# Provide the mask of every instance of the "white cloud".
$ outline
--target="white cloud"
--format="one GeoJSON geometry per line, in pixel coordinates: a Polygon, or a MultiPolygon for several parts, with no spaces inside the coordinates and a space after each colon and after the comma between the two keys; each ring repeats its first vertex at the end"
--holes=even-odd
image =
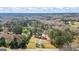
{"type": "Polygon", "coordinates": [[[79,13],[79,7],[59,7],[61,8],[55,7],[8,7],[4,8],[6,7],[2,8],[4,7],[0,8],[0,13],[57,13],[66,12],[67,14],[67,12],[71,13],[74,12],[79,13]]]}

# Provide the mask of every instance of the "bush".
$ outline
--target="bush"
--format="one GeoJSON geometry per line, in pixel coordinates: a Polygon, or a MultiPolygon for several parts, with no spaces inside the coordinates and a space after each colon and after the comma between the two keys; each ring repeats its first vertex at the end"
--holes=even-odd
{"type": "Polygon", "coordinates": [[[6,47],[6,44],[5,39],[6,38],[2,37],[0,39],[0,48],[2,46],[6,47]]]}

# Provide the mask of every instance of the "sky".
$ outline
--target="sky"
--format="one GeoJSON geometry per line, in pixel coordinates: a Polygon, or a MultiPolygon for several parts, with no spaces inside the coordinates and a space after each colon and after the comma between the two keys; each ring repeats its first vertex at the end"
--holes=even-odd
{"type": "Polygon", "coordinates": [[[79,13],[79,7],[0,7],[0,13],[79,13]]]}

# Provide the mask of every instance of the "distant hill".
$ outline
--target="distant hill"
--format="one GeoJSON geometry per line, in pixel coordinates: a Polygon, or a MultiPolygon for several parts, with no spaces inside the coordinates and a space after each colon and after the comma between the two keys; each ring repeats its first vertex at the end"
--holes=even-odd
{"type": "Polygon", "coordinates": [[[0,13],[0,21],[4,22],[14,20],[53,20],[57,19],[70,20],[79,20],[79,13],[0,13]]]}

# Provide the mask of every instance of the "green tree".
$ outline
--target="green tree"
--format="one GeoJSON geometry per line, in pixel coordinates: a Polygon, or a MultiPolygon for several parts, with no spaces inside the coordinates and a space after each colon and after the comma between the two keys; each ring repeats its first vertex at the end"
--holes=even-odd
{"type": "Polygon", "coordinates": [[[6,47],[6,44],[5,39],[6,38],[2,37],[0,39],[0,46],[2,46],[6,47]]]}
{"type": "Polygon", "coordinates": [[[26,28],[24,28],[22,32],[26,34],[30,31],[26,28]]]}
{"type": "Polygon", "coordinates": [[[67,41],[68,42],[72,42],[73,41],[73,37],[72,33],[68,31],[64,31],[62,34],[65,38],[67,41]]]}
{"type": "Polygon", "coordinates": [[[26,41],[24,40],[23,39],[19,45],[19,48],[25,49],[26,47],[26,41]]]}
{"type": "Polygon", "coordinates": [[[62,32],[60,30],[56,29],[52,29],[49,34],[50,39],[52,39],[56,37],[57,36],[61,36],[62,34],[62,32]]]}
{"type": "Polygon", "coordinates": [[[54,43],[56,47],[62,47],[66,42],[68,44],[72,42],[73,40],[73,36],[71,32],[69,31],[71,30],[66,31],[65,29],[65,31],[61,31],[57,29],[53,29],[55,30],[51,30],[49,36],[51,40],[51,43],[54,43]]]}
{"type": "Polygon", "coordinates": [[[30,39],[32,36],[32,32],[33,31],[29,30],[30,32],[29,36],[27,38],[26,43],[28,44],[30,39]]]}
{"type": "Polygon", "coordinates": [[[11,49],[17,49],[18,47],[18,43],[16,38],[14,38],[13,41],[12,40],[10,44],[9,44],[11,49]]]}
{"type": "Polygon", "coordinates": [[[66,41],[64,36],[56,36],[55,39],[55,43],[56,47],[57,47],[61,48],[65,43],[66,41]]]}
{"type": "Polygon", "coordinates": [[[18,22],[17,21],[13,27],[12,31],[17,34],[21,34],[22,33],[22,29],[23,29],[21,24],[18,22]]]}
{"type": "Polygon", "coordinates": [[[3,31],[2,26],[2,24],[0,24],[0,32],[3,31]]]}

